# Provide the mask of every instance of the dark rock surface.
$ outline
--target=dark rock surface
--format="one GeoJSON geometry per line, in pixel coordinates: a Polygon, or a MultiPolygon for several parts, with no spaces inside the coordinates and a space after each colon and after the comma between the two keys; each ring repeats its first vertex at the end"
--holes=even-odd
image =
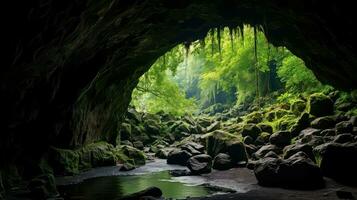
{"type": "Polygon", "coordinates": [[[201,154],[191,157],[187,162],[187,166],[193,174],[202,174],[209,173],[211,172],[212,164],[212,160],[211,156],[205,154],[201,154]]]}

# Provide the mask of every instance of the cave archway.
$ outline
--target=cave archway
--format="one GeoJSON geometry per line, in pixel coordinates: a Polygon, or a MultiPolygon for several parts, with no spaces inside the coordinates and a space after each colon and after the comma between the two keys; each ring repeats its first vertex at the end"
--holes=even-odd
{"type": "Polygon", "coordinates": [[[355,13],[351,2],[336,2],[328,4],[322,1],[293,1],[282,3],[278,1],[243,1],[227,0],[223,1],[177,0],[172,1],[160,0],[138,0],[132,1],[118,0],[101,2],[91,1],[54,1],[46,2],[40,1],[28,2],[19,9],[15,0],[9,7],[12,13],[7,26],[8,41],[1,47],[7,52],[1,72],[1,117],[3,126],[1,136],[1,157],[16,161],[30,158],[41,153],[51,144],[68,147],[75,146],[100,139],[113,140],[112,132],[116,128],[113,122],[124,113],[130,101],[130,95],[139,78],[159,56],[179,43],[195,40],[203,37],[210,28],[222,26],[240,26],[244,23],[263,26],[268,40],[273,44],[286,46],[295,54],[303,59],[321,81],[345,89],[357,88],[357,81],[354,77],[357,71],[356,46],[355,31],[349,28],[354,26],[355,13]],[[84,100],[78,104],[78,99],[84,100]]]}

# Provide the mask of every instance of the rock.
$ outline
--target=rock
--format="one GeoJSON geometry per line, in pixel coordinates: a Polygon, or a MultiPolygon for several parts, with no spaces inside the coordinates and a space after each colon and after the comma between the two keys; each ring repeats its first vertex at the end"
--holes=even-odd
{"type": "Polygon", "coordinates": [[[268,152],[272,151],[276,153],[276,154],[280,154],[282,153],[282,149],[279,147],[275,145],[270,144],[268,145],[262,146],[259,150],[254,153],[254,157],[257,159],[263,158],[268,152]]]}
{"type": "Polygon", "coordinates": [[[352,116],[349,121],[353,124],[352,125],[356,127],[357,125],[357,116],[352,116]]]}
{"type": "Polygon", "coordinates": [[[310,114],[316,116],[316,117],[327,116],[333,114],[333,110],[334,106],[333,101],[327,96],[321,93],[317,93],[310,95],[308,103],[308,109],[310,114]]]}
{"type": "Polygon", "coordinates": [[[137,166],[144,165],[145,163],[146,158],[145,154],[141,151],[133,147],[129,146],[122,146],[119,151],[119,152],[123,154],[134,161],[134,165],[137,166]]]}
{"type": "Polygon", "coordinates": [[[259,145],[263,145],[269,142],[269,137],[270,139],[271,134],[266,132],[262,132],[255,141],[255,144],[259,145]]]}
{"type": "Polygon", "coordinates": [[[336,131],[336,134],[351,133],[352,133],[353,129],[353,126],[351,122],[349,121],[343,121],[338,123],[337,123],[335,127],[336,131]]]}
{"type": "Polygon", "coordinates": [[[300,153],[295,154],[288,159],[283,160],[278,158],[265,158],[258,161],[255,166],[254,172],[259,184],[263,186],[268,186],[288,188],[295,189],[315,189],[323,187],[324,183],[323,179],[322,174],[318,166],[313,163],[303,152],[298,152],[300,153]]]}
{"type": "Polygon", "coordinates": [[[259,161],[249,160],[246,166],[248,168],[246,169],[254,170],[255,164],[259,161]]]}
{"type": "Polygon", "coordinates": [[[144,146],[142,142],[140,141],[134,141],[133,143],[133,147],[138,148],[136,149],[143,150],[144,148],[144,146]]]}
{"type": "Polygon", "coordinates": [[[176,149],[175,149],[170,152],[169,153],[167,159],[167,164],[176,164],[186,166],[186,164],[188,160],[192,155],[188,152],[184,150],[176,149]]]}
{"type": "Polygon", "coordinates": [[[344,102],[346,103],[342,103],[337,106],[337,110],[341,111],[346,112],[353,108],[355,106],[354,104],[349,102],[344,102]]]}
{"type": "Polygon", "coordinates": [[[325,136],[335,136],[336,134],[335,130],[336,131],[335,129],[324,129],[326,130],[321,131],[320,135],[325,136]]]}
{"type": "Polygon", "coordinates": [[[171,151],[174,149],[170,148],[160,148],[155,155],[157,158],[163,159],[167,159],[168,156],[170,152],[171,151]]]}
{"type": "Polygon", "coordinates": [[[128,140],[122,140],[121,143],[121,145],[124,145],[133,146],[133,143],[128,140]]]}
{"type": "Polygon", "coordinates": [[[254,124],[245,124],[243,128],[241,134],[243,137],[248,136],[252,137],[254,140],[258,137],[261,132],[262,132],[260,128],[254,124]]]}
{"type": "Polygon", "coordinates": [[[193,174],[199,174],[210,173],[211,171],[212,164],[212,160],[211,156],[205,154],[201,154],[191,157],[187,162],[187,166],[193,174]]]}
{"type": "Polygon", "coordinates": [[[217,121],[213,122],[210,126],[209,125],[206,129],[207,132],[211,132],[217,130],[221,128],[221,124],[220,121],[217,121]]]}
{"type": "Polygon", "coordinates": [[[250,145],[245,145],[246,151],[249,156],[253,155],[258,149],[259,148],[252,144],[250,145]]]}
{"type": "Polygon", "coordinates": [[[313,149],[311,145],[307,144],[291,144],[293,145],[286,146],[283,150],[284,154],[283,158],[286,159],[290,158],[293,155],[301,151],[302,152],[303,152],[313,161],[315,161],[315,158],[313,153],[313,149]]]}
{"type": "Polygon", "coordinates": [[[262,132],[266,132],[272,134],[273,133],[273,129],[271,125],[266,124],[262,123],[261,123],[257,125],[261,130],[262,132]]]}
{"type": "Polygon", "coordinates": [[[263,120],[263,116],[261,112],[259,112],[255,111],[247,115],[246,116],[246,121],[249,125],[250,123],[255,124],[259,123],[263,120]]]}
{"type": "Polygon", "coordinates": [[[291,128],[290,130],[293,138],[294,137],[295,137],[299,135],[301,131],[305,129],[310,125],[309,114],[305,112],[306,113],[302,113],[296,122],[291,128]]]}
{"type": "Polygon", "coordinates": [[[188,176],[192,175],[190,171],[186,169],[180,170],[182,169],[176,169],[174,170],[170,170],[169,172],[171,176],[176,177],[184,176],[188,176]]]}
{"type": "Polygon", "coordinates": [[[219,153],[223,153],[228,151],[227,144],[229,142],[235,141],[239,141],[239,137],[237,136],[221,130],[217,130],[206,134],[202,136],[202,139],[205,139],[206,141],[207,154],[211,156],[211,157],[215,157],[219,153]]]}
{"type": "Polygon", "coordinates": [[[321,130],[319,129],[311,128],[307,128],[303,130],[302,130],[299,135],[299,139],[300,138],[315,136],[320,136],[321,134],[321,130]]]}
{"type": "Polygon", "coordinates": [[[204,152],[205,148],[204,146],[195,142],[190,142],[186,143],[186,144],[192,147],[198,151],[202,153],[204,152]]]}
{"type": "Polygon", "coordinates": [[[298,114],[304,111],[306,107],[306,102],[302,100],[297,100],[295,101],[291,104],[290,109],[293,113],[298,114]]]}
{"type": "Polygon", "coordinates": [[[321,117],[317,118],[311,122],[311,126],[312,128],[321,129],[333,128],[335,126],[335,122],[336,123],[334,118],[330,116],[323,116],[325,117],[321,117]]]}
{"type": "Polygon", "coordinates": [[[140,113],[138,112],[133,108],[128,108],[127,111],[126,116],[130,119],[134,120],[136,123],[140,123],[142,121],[142,117],[140,113]]]}
{"type": "Polygon", "coordinates": [[[55,175],[71,175],[79,173],[79,154],[75,151],[67,149],[61,149],[52,147],[49,152],[49,163],[52,167],[55,175]]]}
{"type": "Polygon", "coordinates": [[[45,199],[54,198],[58,196],[59,196],[59,194],[56,187],[55,180],[54,176],[51,174],[44,174],[39,176],[38,176],[30,181],[27,187],[30,191],[31,195],[32,198],[37,199],[45,199]]]}
{"type": "Polygon", "coordinates": [[[133,164],[127,162],[125,163],[121,166],[119,170],[122,171],[130,171],[136,168],[135,167],[133,164]]]}
{"type": "Polygon", "coordinates": [[[122,198],[119,199],[122,200],[136,200],[147,199],[160,198],[162,196],[162,192],[159,188],[155,187],[151,187],[146,189],[130,195],[126,196],[122,198]],[[151,198],[152,197],[154,198],[151,198]]]}
{"type": "Polygon", "coordinates": [[[245,147],[245,146],[242,142],[232,140],[234,141],[228,141],[226,142],[227,150],[228,155],[230,156],[232,161],[234,164],[238,163],[247,162],[248,158],[247,153],[245,147]]]}
{"type": "Polygon", "coordinates": [[[342,144],[336,143],[327,143],[314,148],[314,153],[320,161],[320,167],[322,171],[325,176],[329,177],[341,182],[351,184],[356,184],[357,172],[357,143],[346,143],[342,144]]]}
{"type": "Polygon", "coordinates": [[[251,144],[254,142],[253,138],[249,136],[245,136],[243,139],[244,144],[250,145],[251,144]]]}
{"type": "Polygon", "coordinates": [[[272,144],[283,147],[290,144],[291,140],[291,133],[288,131],[279,131],[271,135],[269,140],[271,144],[272,144]]]}
{"type": "Polygon", "coordinates": [[[345,134],[340,134],[335,137],[333,141],[333,142],[338,143],[344,143],[351,142],[355,142],[354,140],[354,136],[352,134],[348,133],[343,133],[345,134]]]}
{"type": "Polygon", "coordinates": [[[120,140],[122,141],[127,140],[131,140],[132,130],[131,124],[127,123],[126,124],[125,122],[121,124],[119,133],[120,135],[120,140]]]}
{"type": "Polygon", "coordinates": [[[233,164],[231,159],[229,155],[223,153],[219,153],[214,159],[213,164],[213,169],[222,170],[227,170],[233,167],[233,164]]]}
{"type": "Polygon", "coordinates": [[[265,154],[264,158],[269,158],[267,157],[274,158],[280,158],[279,155],[278,156],[275,152],[271,151],[270,151],[266,154],[265,154]]]}
{"type": "Polygon", "coordinates": [[[351,200],[355,198],[354,197],[352,193],[347,191],[339,190],[338,191],[337,189],[336,194],[339,199],[347,199],[351,200]]]}

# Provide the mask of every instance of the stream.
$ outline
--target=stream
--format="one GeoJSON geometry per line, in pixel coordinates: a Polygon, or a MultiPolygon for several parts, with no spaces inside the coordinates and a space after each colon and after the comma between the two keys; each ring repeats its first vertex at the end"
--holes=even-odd
{"type": "MultiPolygon", "coordinates": [[[[237,174],[237,172],[227,171],[214,171],[210,174],[199,176],[190,176],[174,177],[170,175],[169,170],[187,169],[186,167],[175,165],[170,165],[166,164],[166,160],[157,159],[152,162],[150,162],[143,166],[127,172],[119,171],[117,166],[109,167],[102,167],[93,169],[72,177],[59,177],[55,179],[60,193],[62,197],[67,200],[97,200],[102,199],[111,200],[118,199],[122,197],[145,189],[152,186],[158,187],[162,190],[164,198],[181,199],[189,197],[198,197],[216,194],[222,194],[221,187],[239,192],[246,192],[253,187],[249,184],[241,184],[236,181],[232,180],[230,173],[237,174]]],[[[247,180],[241,180],[244,182],[247,180]]]]}

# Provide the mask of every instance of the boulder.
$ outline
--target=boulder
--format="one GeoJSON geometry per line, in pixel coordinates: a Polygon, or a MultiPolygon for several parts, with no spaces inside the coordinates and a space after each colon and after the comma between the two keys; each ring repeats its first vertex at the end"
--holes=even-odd
{"type": "Polygon", "coordinates": [[[268,152],[272,151],[276,153],[276,154],[280,154],[282,153],[282,149],[279,147],[275,145],[270,144],[268,145],[262,146],[260,149],[253,154],[256,159],[259,159],[264,157],[268,152]]]}
{"type": "Polygon", "coordinates": [[[327,96],[321,93],[317,93],[313,94],[309,97],[308,106],[309,113],[317,117],[326,116],[333,114],[334,104],[332,100],[327,96]]]}
{"type": "Polygon", "coordinates": [[[59,196],[59,194],[56,187],[55,180],[54,176],[51,174],[43,174],[41,175],[36,177],[30,180],[28,185],[27,186],[27,187],[30,191],[31,197],[34,199],[48,199],[55,198],[59,196]]]}
{"type": "Polygon", "coordinates": [[[209,125],[206,129],[207,132],[211,132],[217,130],[221,128],[221,124],[220,121],[217,121],[213,122],[210,126],[209,125]]]}
{"type": "Polygon", "coordinates": [[[233,167],[233,164],[230,156],[226,154],[222,153],[218,154],[214,159],[213,164],[213,169],[222,170],[227,170],[233,167]]]}
{"type": "Polygon", "coordinates": [[[134,163],[135,166],[144,165],[145,163],[146,158],[145,154],[141,151],[133,147],[129,146],[122,146],[119,151],[119,152],[123,154],[130,159],[132,159],[134,163]]]}
{"type": "Polygon", "coordinates": [[[163,159],[167,159],[170,152],[170,151],[174,150],[171,148],[160,148],[155,155],[157,158],[163,159]]]}
{"type": "Polygon", "coordinates": [[[228,155],[232,158],[231,159],[234,164],[238,163],[242,163],[247,162],[248,158],[245,146],[242,142],[232,140],[234,141],[228,141],[226,142],[227,150],[228,155]]]}
{"type": "Polygon", "coordinates": [[[321,131],[320,135],[325,136],[335,136],[336,134],[336,130],[334,129],[326,129],[322,131],[321,131]]]}
{"type": "Polygon", "coordinates": [[[292,126],[290,129],[292,136],[293,137],[294,137],[298,136],[301,131],[305,129],[310,125],[310,121],[309,114],[305,112],[300,115],[300,116],[297,120],[295,124],[293,125],[292,126]]]}
{"type": "Polygon", "coordinates": [[[336,134],[351,133],[352,133],[353,129],[353,127],[352,122],[348,121],[343,121],[338,123],[337,123],[335,127],[336,131],[336,134]]]}
{"type": "Polygon", "coordinates": [[[357,172],[357,143],[346,143],[342,144],[336,143],[327,143],[314,148],[314,153],[317,157],[320,162],[320,166],[322,173],[326,176],[334,179],[341,182],[351,184],[356,184],[357,172]]]}
{"type": "Polygon", "coordinates": [[[292,156],[288,159],[283,160],[278,158],[272,158],[270,157],[259,160],[255,165],[254,169],[254,173],[260,185],[265,186],[280,187],[292,189],[315,189],[323,187],[324,185],[322,174],[318,166],[313,163],[307,156],[304,152],[298,152],[292,156]]]}
{"type": "Polygon", "coordinates": [[[315,158],[313,153],[313,149],[311,145],[307,144],[291,144],[293,145],[286,146],[283,150],[284,153],[283,158],[286,159],[290,158],[293,155],[301,151],[302,152],[303,152],[313,161],[315,161],[315,158]]]}
{"type": "Polygon", "coordinates": [[[291,103],[290,108],[290,109],[293,113],[298,114],[304,111],[306,107],[306,102],[302,100],[298,99],[300,100],[297,100],[291,103]]]}
{"type": "Polygon", "coordinates": [[[200,174],[209,173],[211,172],[212,164],[212,157],[206,154],[202,154],[191,157],[187,162],[187,166],[190,170],[192,174],[200,174]]]}
{"type": "Polygon", "coordinates": [[[219,153],[223,153],[228,151],[227,146],[227,142],[235,141],[239,141],[239,137],[237,136],[221,130],[218,130],[211,132],[204,135],[202,137],[206,142],[206,146],[207,154],[211,156],[211,157],[215,157],[219,153]]]}
{"type": "Polygon", "coordinates": [[[290,144],[291,140],[291,133],[288,131],[279,131],[271,135],[269,139],[270,143],[278,146],[283,147],[290,144]]]}
{"type": "Polygon", "coordinates": [[[120,140],[122,141],[127,140],[131,140],[132,130],[131,124],[123,122],[120,127],[120,140]]]}
{"type": "Polygon", "coordinates": [[[266,154],[265,154],[264,158],[269,158],[267,157],[274,158],[280,158],[279,155],[278,156],[275,152],[271,151],[270,151],[266,154]]]}
{"type": "Polygon", "coordinates": [[[263,145],[269,142],[269,137],[270,139],[271,134],[266,132],[262,132],[255,141],[255,144],[259,145],[263,145]]]}
{"type": "Polygon", "coordinates": [[[311,122],[311,126],[312,128],[321,129],[333,128],[335,126],[335,122],[336,123],[334,118],[330,116],[325,116],[323,117],[319,117],[315,119],[311,122]]]}
{"type": "Polygon", "coordinates": [[[176,177],[184,176],[188,176],[192,175],[190,171],[186,169],[177,169],[173,170],[170,170],[169,172],[171,176],[176,177]]]}
{"type": "Polygon", "coordinates": [[[352,125],[356,127],[357,125],[357,116],[352,116],[349,121],[353,124],[352,125]]]}
{"type": "Polygon", "coordinates": [[[67,149],[61,149],[53,147],[52,147],[49,152],[49,163],[52,167],[55,175],[70,175],[77,174],[79,171],[79,159],[80,161],[79,154],[75,151],[67,149]]]}
{"type": "Polygon", "coordinates": [[[345,134],[340,134],[338,135],[334,138],[333,142],[338,143],[357,142],[354,140],[354,136],[352,134],[348,133],[343,133],[345,134]]]}
{"type": "Polygon", "coordinates": [[[163,194],[161,190],[159,188],[155,187],[151,187],[144,190],[128,195],[122,198],[119,199],[122,200],[133,200],[150,199],[157,199],[161,198],[162,194],[163,194]]]}
{"type": "Polygon", "coordinates": [[[119,170],[122,171],[130,171],[136,168],[135,167],[133,164],[127,162],[125,163],[121,166],[119,170]]]}
{"type": "Polygon", "coordinates": [[[252,137],[254,140],[258,137],[261,132],[262,132],[260,128],[254,124],[246,124],[245,126],[244,124],[241,134],[243,137],[248,136],[252,137]]]}
{"type": "Polygon", "coordinates": [[[179,149],[175,149],[170,152],[169,153],[167,157],[167,164],[176,164],[186,166],[186,164],[189,158],[192,157],[192,154],[184,150],[179,149]]]}
{"type": "Polygon", "coordinates": [[[254,140],[251,136],[245,136],[243,139],[244,144],[250,145],[251,144],[255,141],[254,140]]]}

